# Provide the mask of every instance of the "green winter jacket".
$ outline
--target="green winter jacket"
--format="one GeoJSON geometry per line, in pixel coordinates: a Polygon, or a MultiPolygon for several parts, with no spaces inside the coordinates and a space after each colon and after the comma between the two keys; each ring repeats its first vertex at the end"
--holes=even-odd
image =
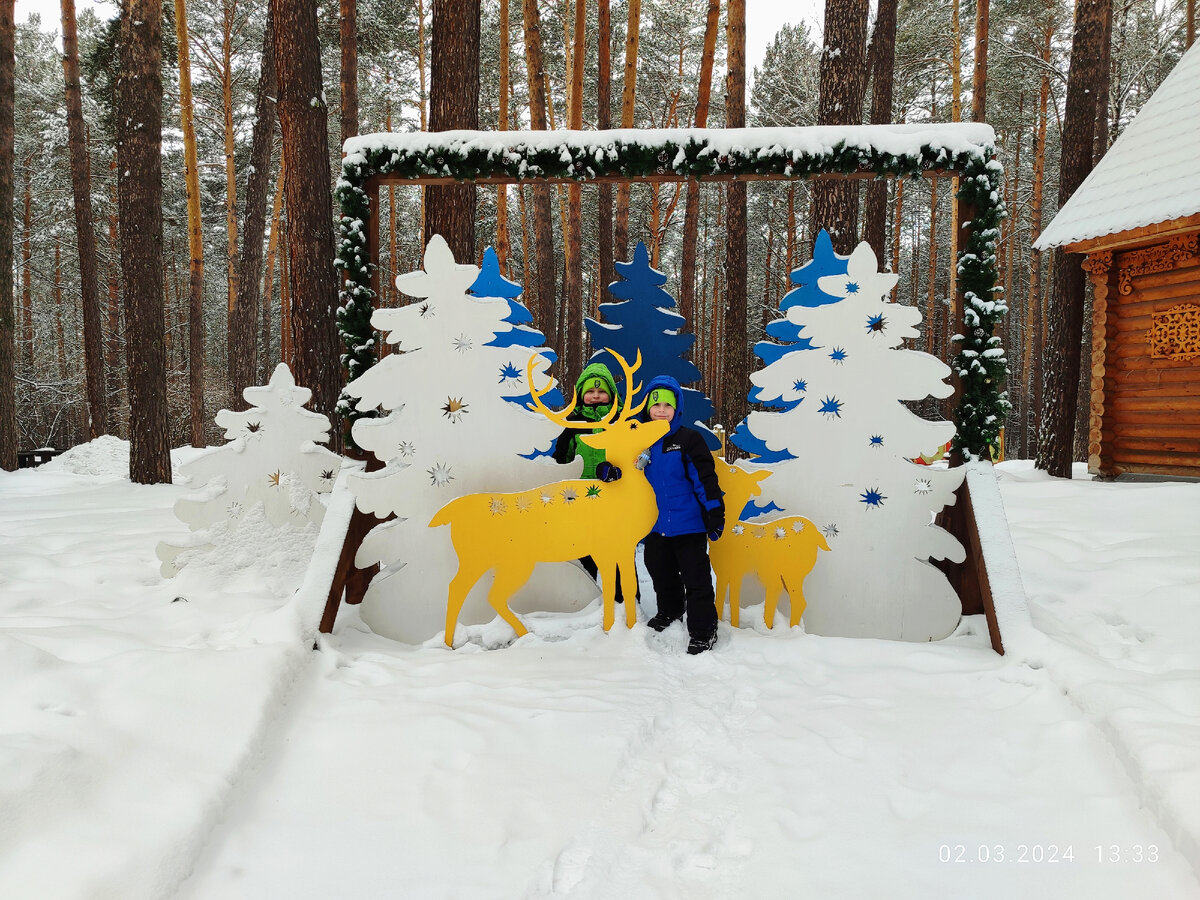
{"type": "MultiPolygon", "coordinates": [[[[609,369],[603,363],[592,363],[582,371],[575,385],[576,405],[568,418],[573,420],[597,422],[609,413],[613,403],[619,405],[620,400],[615,381],[609,369]],[[584,388],[596,378],[603,382],[612,400],[610,404],[599,406],[588,406],[583,403],[584,388]]],[[[577,456],[583,457],[584,465],[581,478],[587,479],[596,478],[596,466],[605,460],[605,452],[591,447],[579,440],[579,436],[585,429],[566,428],[556,441],[553,456],[558,463],[567,464],[577,456]]],[[[594,434],[602,429],[593,429],[594,434]]]]}

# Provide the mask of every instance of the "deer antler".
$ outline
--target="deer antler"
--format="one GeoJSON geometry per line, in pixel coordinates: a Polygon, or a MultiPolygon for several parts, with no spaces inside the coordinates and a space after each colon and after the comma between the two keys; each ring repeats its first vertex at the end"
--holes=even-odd
{"type": "Polygon", "coordinates": [[[649,397],[643,397],[642,401],[634,407],[630,407],[631,398],[642,389],[642,383],[633,381],[633,374],[640,368],[642,360],[640,347],[632,367],[619,353],[612,349],[608,351],[617,361],[623,370],[627,391],[625,408],[621,414],[620,421],[625,421],[641,413],[649,397]]]}
{"type": "Polygon", "coordinates": [[[534,354],[527,362],[526,379],[529,386],[532,403],[526,405],[528,409],[539,412],[551,421],[566,428],[593,430],[610,426],[616,421],[625,421],[641,413],[647,401],[646,397],[634,407],[630,408],[628,400],[642,388],[641,381],[634,385],[633,376],[641,364],[640,347],[632,367],[619,353],[613,350],[608,351],[619,363],[623,371],[627,387],[633,386],[627,393],[625,406],[622,411],[615,401],[606,415],[598,421],[572,420],[566,418],[575,407],[578,400],[577,390],[573,389],[571,401],[565,409],[560,411],[552,410],[543,403],[541,398],[551,390],[553,380],[542,390],[537,389],[533,377],[535,360],[541,359],[540,354],[534,354]]]}

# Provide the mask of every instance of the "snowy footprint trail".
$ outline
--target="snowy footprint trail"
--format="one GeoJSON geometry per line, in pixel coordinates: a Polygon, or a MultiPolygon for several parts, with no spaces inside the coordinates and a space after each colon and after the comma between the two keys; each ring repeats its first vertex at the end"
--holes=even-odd
{"type": "Polygon", "coordinates": [[[604,635],[595,608],[573,616],[532,617],[532,634],[501,650],[406,648],[378,638],[348,615],[305,682],[182,892],[184,898],[375,896],[491,898],[728,898],[796,896],[925,898],[941,896],[991,897],[1193,898],[1199,887],[1186,863],[1146,810],[1111,747],[1042,671],[998,658],[971,626],[941,644],[917,645],[726,629],[714,653],[686,658],[678,625],[659,637],[641,626],[604,635]],[[1143,863],[1098,861],[1096,848],[1115,844],[1153,855],[1143,863]]]}

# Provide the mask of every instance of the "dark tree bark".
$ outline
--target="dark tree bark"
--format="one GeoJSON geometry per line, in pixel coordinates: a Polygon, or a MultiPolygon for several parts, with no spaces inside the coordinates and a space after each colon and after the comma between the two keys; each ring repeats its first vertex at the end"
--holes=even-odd
{"type": "MultiPolygon", "coordinates": [[[[431,77],[430,98],[430,130],[434,132],[455,129],[478,129],[480,21],[480,0],[435,0],[432,9],[431,77]]],[[[427,191],[425,212],[426,238],[438,233],[444,237],[459,263],[469,263],[474,261],[476,190],[472,183],[447,186],[430,186],[427,191]]]]}
{"type": "MultiPolygon", "coordinates": [[[[897,0],[880,0],[875,28],[872,36],[868,61],[872,82],[871,124],[890,124],[892,120],[892,109],[897,11],[897,0]]],[[[866,190],[863,237],[871,246],[881,264],[885,261],[885,244],[887,212],[887,181],[879,180],[870,182],[866,190]]],[[[984,4],[988,0],[978,0],[984,4]]]]}
{"type": "MultiPolygon", "coordinates": [[[[568,186],[567,227],[564,239],[566,254],[564,269],[564,369],[573,375],[582,370],[583,337],[582,306],[582,186],[574,182],[568,186]]],[[[568,107],[568,128],[575,130],[582,130],[583,80],[585,56],[586,16],[585,0],[575,0],[575,19],[574,23],[571,79],[572,83],[568,107]]]]}
{"type": "MultiPolygon", "coordinates": [[[[276,84],[273,17],[268,9],[264,39],[261,70],[255,105],[255,118],[251,149],[251,170],[247,182],[241,256],[239,261],[238,292],[228,342],[230,397],[231,409],[245,408],[242,391],[257,382],[257,339],[263,260],[263,244],[271,180],[270,174],[276,106],[276,84]]],[[[262,353],[267,354],[270,349],[264,345],[262,353]]]]}
{"type": "MultiPolygon", "coordinates": [[[[689,323],[693,322],[696,289],[695,276],[699,213],[699,183],[690,181],[685,186],[686,192],[679,291],[679,311],[689,323]]],[[[705,35],[698,86],[697,103],[694,118],[694,127],[703,129],[707,125],[720,7],[720,0],[709,0],[706,18],[705,35]]]]}
{"type": "Polygon", "coordinates": [[[990,0],[977,0],[975,26],[974,63],[972,85],[972,121],[979,122],[986,121],[987,70],[989,39],[990,0]]]}
{"type": "MultiPolygon", "coordinates": [[[[1085,302],[1085,276],[1081,266],[1082,257],[1056,248],[1054,252],[1054,272],[1049,314],[1049,337],[1044,357],[1047,365],[1043,420],[1045,427],[1036,462],[1037,467],[1059,477],[1071,477],[1081,355],[1082,315],[1085,302]]],[[[1103,46],[1105,16],[1111,0],[1078,0],[1063,122],[1059,190],[1059,209],[1067,202],[1092,169],[1097,89],[1101,82],[1102,68],[1107,56],[1103,46]]]]}
{"type": "MultiPolygon", "coordinates": [[[[536,262],[536,301],[535,324],[550,340],[555,333],[556,267],[554,249],[550,186],[535,183],[531,188],[536,262]]],[[[548,125],[545,92],[545,77],[540,30],[540,21],[537,0],[523,0],[523,23],[526,53],[526,65],[529,83],[530,124],[532,130],[546,130],[548,125]]]]}
{"type": "MultiPolygon", "coordinates": [[[[15,0],[0,0],[0,209],[8,213],[0,216],[0,272],[9,273],[13,272],[13,179],[15,150],[14,146],[15,60],[15,0]]],[[[18,449],[15,392],[15,327],[13,282],[10,274],[0,279],[0,470],[16,470],[18,449]]]]}
{"type": "MultiPolygon", "coordinates": [[[[727,186],[725,280],[726,286],[722,341],[723,357],[721,380],[730,389],[722,391],[718,414],[721,422],[731,431],[746,414],[746,386],[748,381],[747,306],[747,279],[746,182],[733,181],[727,186]]],[[[745,128],[745,0],[729,0],[727,8],[727,36],[728,70],[726,98],[726,125],[731,128],[745,128]]]]}
{"type": "Polygon", "coordinates": [[[90,176],[86,134],[83,120],[77,32],[74,0],[61,0],[63,53],[69,152],[75,214],[80,275],[84,334],[84,354],[89,413],[89,438],[95,438],[107,432],[107,400],[103,351],[96,240],[90,193],[90,176]]]}
{"type": "MultiPolygon", "coordinates": [[[[598,0],[598,30],[597,34],[598,58],[597,102],[598,106],[598,130],[611,129],[611,15],[610,0],[598,0]]],[[[598,245],[599,287],[603,300],[603,292],[615,279],[613,260],[613,192],[610,184],[598,185],[598,245]]]]}
{"type": "Polygon", "coordinates": [[[141,484],[171,482],[166,383],[163,253],[161,142],[162,127],[161,34],[162,12],[161,0],[123,0],[121,14],[121,74],[117,87],[117,134],[119,221],[122,275],[126,312],[126,347],[130,408],[130,479],[141,484]]]}
{"type": "MultiPolygon", "coordinates": [[[[869,5],[868,0],[828,0],[825,6],[824,49],[821,60],[818,112],[818,125],[859,125],[862,120],[865,42],[869,5]]],[[[810,226],[812,239],[823,228],[829,232],[835,251],[849,255],[857,238],[858,204],[858,181],[846,179],[819,180],[813,184],[810,226]]]]}
{"type": "Polygon", "coordinates": [[[357,0],[340,0],[339,16],[340,70],[341,105],[340,110],[341,140],[343,144],[348,138],[357,136],[359,132],[357,34],[357,0]]]}
{"type": "Polygon", "coordinates": [[[278,106],[286,171],[285,198],[288,219],[287,238],[290,289],[293,300],[291,312],[291,358],[287,360],[298,384],[313,390],[312,409],[333,419],[341,378],[335,317],[337,290],[334,263],[331,175],[328,155],[328,110],[322,99],[321,67],[316,0],[270,0],[275,29],[274,46],[278,84],[278,106]]]}

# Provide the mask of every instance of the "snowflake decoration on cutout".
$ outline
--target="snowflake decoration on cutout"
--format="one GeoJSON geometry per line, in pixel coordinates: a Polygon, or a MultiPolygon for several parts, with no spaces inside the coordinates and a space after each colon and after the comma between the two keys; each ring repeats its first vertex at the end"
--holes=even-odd
{"type": "Polygon", "coordinates": [[[805,527],[805,523],[802,521],[797,519],[791,526],[793,532],[798,534],[802,532],[805,527]]]}
{"type": "Polygon", "coordinates": [[[868,316],[866,328],[869,333],[882,333],[886,328],[887,324],[886,319],[882,312],[872,316],[868,316]]]}
{"type": "Polygon", "coordinates": [[[463,402],[463,398],[457,398],[447,397],[447,403],[442,407],[443,415],[453,423],[458,423],[468,411],[469,404],[463,402]]]}
{"type": "Polygon", "coordinates": [[[735,535],[742,535],[745,530],[744,525],[738,524],[733,527],[732,532],[735,535]]]}
{"type": "Polygon", "coordinates": [[[833,523],[828,523],[822,530],[822,532],[827,539],[835,538],[839,533],[838,527],[833,523]]]}
{"type": "Polygon", "coordinates": [[[500,376],[499,383],[503,383],[506,381],[515,381],[519,382],[522,376],[522,372],[515,367],[510,361],[500,368],[500,376]]]}
{"type": "Polygon", "coordinates": [[[932,480],[928,478],[917,478],[915,484],[914,489],[915,493],[923,495],[931,493],[933,490],[932,480]]]}
{"type": "Polygon", "coordinates": [[[427,473],[430,477],[432,485],[436,487],[443,487],[449,484],[453,480],[452,467],[447,463],[443,461],[438,461],[431,467],[427,469],[427,473]]]}
{"type": "Polygon", "coordinates": [[[843,402],[831,397],[826,397],[822,402],[819,412],[830,418],[840,418],[843,402]]]}
{"type": "Polygon", "coordinates": [[[412,458],[415,454],[415,446],[412,442],[406,441],[401,441],[398,447],[399,456],[406,458],[412,458]]]}
{"type": "Polygon", "coordinates": [[[881,494],[878,487],[873,488],[868,488],[864,493],[860,494],[861,501],[865,504],[867,509],[877,508],[881,507],[887,496],[881,494]]]}
{"type": "Polygon", "coordinates": [[[805,392],[807,388],[807,384],[805,380],[799,379],[794,382],[793,391],[798,392],[805,392]]]}
{"type": "Polygon", "coordinates": [[[588,487],[586,494],[586,498],[599,498],[601,493],[599,485],[593,484],[588,487]]]}
{"type": "Polygon", "coordinates": [[[453,339],[453,349],[460,353],[465,353],[471,350],[473,346],[472,341],[464,333],[453,339]]]}
{"type": "Polygon", "coordinates": [[[565,488],[562,493],[562,498],[566,504],[570,504],[578,499],[578,492],[573,488],[565,488]]]}
{"type": "Polygon", "coordinates": [[[884,442],[882,435],[875,434],[870,437],[869,442],[869,446],[872,448],[878,448],[882,447],[884,442]]]}
{"type": "Polygon", "coordinates": [[[507,512],[507,507],[503,499],[498,497],[496,498],[492,498],[489,505],[490,511],[492,515],[502,515],[507,512]]]}
{"type": "Polygon", "coordinates": [[[830,359],[839,365],[844,362],[848,355],[844,348],[839,347],[835,347],[829,355],[830,359]]]}
{"type": "Polygon", "coordinates": [[[777,540],[781,540],[787,538],[787,533],[786,529],[782,526],[777,526],[775,529],[774,535],[777,540]]]}

